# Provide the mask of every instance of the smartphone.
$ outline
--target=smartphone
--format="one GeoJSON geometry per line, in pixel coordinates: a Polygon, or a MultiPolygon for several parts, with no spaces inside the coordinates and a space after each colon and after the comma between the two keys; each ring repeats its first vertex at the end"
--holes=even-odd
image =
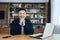
{"type": "Polygon", "coordinates": [[[12,36],[4,36],[1,38],[10,38],[12,36]]]}

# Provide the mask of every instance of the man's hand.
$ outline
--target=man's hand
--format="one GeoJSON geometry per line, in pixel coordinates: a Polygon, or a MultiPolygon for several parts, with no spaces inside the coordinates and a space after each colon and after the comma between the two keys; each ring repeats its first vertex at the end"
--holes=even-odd
{"type": "Polygon", "coordinates": [[[20,19],[20,23],[19,24],[23,26],[25,25],[25,20],[24,19],[20,19]]]}

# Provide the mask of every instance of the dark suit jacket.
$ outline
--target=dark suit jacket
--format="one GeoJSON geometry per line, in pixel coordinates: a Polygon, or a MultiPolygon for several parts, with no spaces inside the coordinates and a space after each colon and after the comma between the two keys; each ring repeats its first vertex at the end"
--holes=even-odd
{"type": "MultiPolygon", "coordinates": [[[[21,34],[21,25],[19,23],[19,19],[16,19],[11,23],[10,28],[10,34],[12,35],[21,34]]],[[[25,18],[25,23],[24,30],[24,34],[33,34],[34,30],[33,31],[32,23],[30,22],[31,21],[25,18]]]]}

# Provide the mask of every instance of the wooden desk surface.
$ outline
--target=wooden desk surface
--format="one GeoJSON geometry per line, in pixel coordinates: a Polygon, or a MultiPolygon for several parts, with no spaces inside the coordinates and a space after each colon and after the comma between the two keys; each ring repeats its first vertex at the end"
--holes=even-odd
{"type": "Polygon", "coordinates": [[[18,35],[12,36],[9,38],[2,39],[4,38],[1,37],[8,36],[10,35],[6,35],[2,34],[4,35],[0,35],[0,40],[42,40],[40,39],[33,38],[28,36],[30,35],[18,35]]]}
{"type": "Polygon", "coordinates": [[[28,36],[30,35],[16,35],[9,38],[2,39],[4,38],[1,37],[5,36],[9,36],[8,35],[0,34],[0,40],[60,40],[60,34],[53,34],[52,36],[42,39],[38,39],[30,37],[28,36]]]}

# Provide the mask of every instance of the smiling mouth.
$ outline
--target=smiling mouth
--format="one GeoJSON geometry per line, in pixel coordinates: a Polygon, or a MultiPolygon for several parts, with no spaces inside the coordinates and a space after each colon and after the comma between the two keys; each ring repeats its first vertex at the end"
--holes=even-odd
{"type": "Polygon", "coordinates": [[[20,18],[23,18],[25,16],[20,16],[20,18]]]}

